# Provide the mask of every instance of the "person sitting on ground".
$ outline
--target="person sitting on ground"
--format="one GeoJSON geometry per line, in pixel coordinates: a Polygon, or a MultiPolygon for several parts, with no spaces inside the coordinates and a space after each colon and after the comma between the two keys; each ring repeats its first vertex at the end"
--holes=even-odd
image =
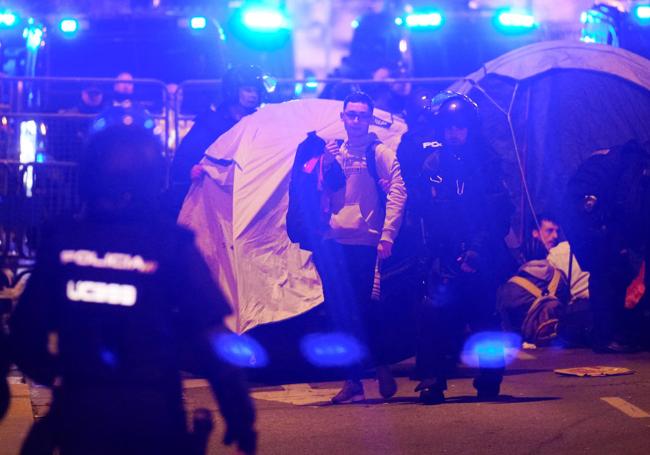
{"type": "Polygon", "coordinates": [[[538,225],[534,224],[531,233],[531,241],[528,248],[529,252],[526,256],[526,260],[547,259],[552,266],[562,271],[569,282],[571,289],[571,301],[573,302],[579,299],[589,299],[589,272],[582,270],[575,256],[571,251],[570,243],[563,238],[560,224],[558,218],[549,213],[542,213],[536,216],[538,225]],[[573,259],[569,264],[569,255],[573,259]]]}
{"type": "Polygon", "coordinates": [[[526,243],[524,256],[526,260],[520,267],[515,276],[500,288],[498,295],[498,306],[504,331],[525,332],[523,325],[544,324],[550,317],[549,312],[554,314],[553,319],[557,319],[557,325],[545,333],[547,340],[524,340],[531,344],[558,342],[565,346],[587,345],[590,336],[592,324],[589,310],[588,291],[589,273],[581,269],[576,258],[572,253],[568,241],[562,239],[562,232],[558,219],[550,213],[540,213],[534,218],[530,236],[526,243]],[[558,307],[548,311],[535,322],[523,322],[536,314],[527,315],[535,301],[535,296],[531,290],[530,284],[558,299],[552,304],[558,307]],[[571,255],[572,263],[568,263],[571,255]]]}

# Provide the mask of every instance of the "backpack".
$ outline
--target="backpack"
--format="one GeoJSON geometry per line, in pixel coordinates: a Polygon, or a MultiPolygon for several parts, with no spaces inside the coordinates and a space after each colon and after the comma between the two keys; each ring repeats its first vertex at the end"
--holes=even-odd
{"type": "Polygon", "coordinates": [[[545,288],[541,289],[528,279],[521,276],[514,276],[507,282],[515,284],[522,288],[535,298],[526,313],[521,328],[521,330],[524,341],[540,346],[547,345],[555,339],[558,335],[558,328],[560,319],[565,311],[565,305],[556,295],[561,278],[561,272],[555,269],[551,280],[545,288]]]}

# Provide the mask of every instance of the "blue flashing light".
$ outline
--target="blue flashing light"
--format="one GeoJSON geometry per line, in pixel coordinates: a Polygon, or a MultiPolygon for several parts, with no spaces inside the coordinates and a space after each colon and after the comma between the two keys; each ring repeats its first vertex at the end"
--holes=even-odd
{"type": "Polygon", "coordinates": [[[528,29],[535,27],[536,25],[535,17],[531,14],[522,12],[508,11],[503,11],[497,14],[497,23],[501,26],[505,28],[509,28],[528,29]]]}
{"type": "Polygon", "coordinates": [[[443,22],[443,17],[441,13],[437,12],[430,12],[426,13],[411,13],[406,16],[405,21],[407,26],[413,28],[433,28],[440,27],[443,22]]]}
{"type": "Polygon", "coordinates": [[[190,23],[190,28],[194,30],[202,30],[206,28],[207,26],[207,21],[206,17],[200,16],[195,16],[190,18],[189,25],[190,23]]]}
{"type": "Polygon", "coordinates": [[[108,366],[113,367],[117,366],[117,357],[113,352],[106,349],[105,349],[100,352],[100,356],[103,362],[104,363],[108,366]]]}
{"type": "Polygon", "coordinates": [[[92,127],[93,132],[97,132],[101,131],[106,128],[107,124],[107,120],[102,117],[100,117],[94,121],[92,127]]]}
{"type": "Polygon", "coordinates": [[[285,15],[278,10],[270,9],[263,9],[253,8],[244,12],[243,17],[243,24],[248,28],[253,30],[266,31],[270,32],[289,28],[289,22],[285,15]]]}
{"type": "Polygon", "coordinates": [[[0,12],[0,27],[11,27],[15,25],[18,21],[18,19],[17,15],[9,11],[2,11],[4,12],[0,12]]]}
{"type": "Polygon", "coordinates": [[[316,333],[305,336],[301,342],[301,351],[306,360],[318,367],[339,367],[353,365],[358,363],[365,357],[365,350],[362,344],[355,338],[347,334],[341,333],[316,333]]]}
{"type": "Polygon", "coordinates": [[[396,17],[394,21],[395,25],[401,26],[402,24],[403,26],[404,20],[400,17],[396,17]]]}
{"type": "Polygon", "coordinates": [[[268,363],[268,355],[264,348],[255,340],[251,337],[247,335],[239,335],[228,333],[217,335],[212,341],[212,346],[218,356],[225,361],[240,367],[259,368],[266,366],[268,363]]]}
{"type": "Polygon", "coordinates": [[[73,34],[77,32],[79,28],[79,23],[76,19],[72,18],[63,18],[59,23],[59,28],[63,33],[68,34],[73,34]]]}
{"type": "Polygon", "coordinates": [[[355,20],[352,20],[351,24],[350,24],[353,29],[354,29],[358,28],[360,24],[358,20],[357,19],[353,19],[355,20]]]}
{"type": "Polygon", "coordinates": [[[647,5],[637,5],[634,9],[634,16],[638,20],[644,22],[650,21],[650,4],[645,4],[647,5]]]}
{"type": "Polygon", "coordinates": [[[26,44],[29,50],[33,50],[38,49],[41,44],[43,36],[43,31],[40,27],[30,26],[23,31],[23,36],[26,40],[26,44]]]}
{"type": "Polygon", "coordinates": [[[520,334],[501,332],[480,332],[470,337],[465,344],[462,355],[462,360],[464,364],[473,367],[502,368],[514,360],[522,344],[522,340],[520,334]]]}

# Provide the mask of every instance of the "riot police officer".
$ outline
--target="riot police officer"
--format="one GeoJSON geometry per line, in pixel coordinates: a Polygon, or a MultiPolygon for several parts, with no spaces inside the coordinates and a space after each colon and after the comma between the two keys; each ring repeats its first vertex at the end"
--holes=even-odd
{"type": "MultiPolygon", "coordinates": [[[[270,79],[262,73],[261,68],[253,65],[242,65],[231,68],[224,74],[222,82],[222,103],[217,106],[211,106],[209,110],[197,117],[192,128],[184,138],[176,151],[171,168],[170,208],[174,215],[178,214],[185,196],[191,185],[191,174],[193,169],[203,157],[205,152],[209,146],[244,117],[255,112],[263,101],[265,97],[270,79]]],[[[226,161],[215,163],[226,166],[233,163],[226,161]]]]}
{"type": "MultiPolygon", "coordinates": [[[[425,295],[419,307],[417,354],[417,368],[421,381],[415,390],[420,392],[420,401],[428,405],[443,402],[448,378],[458,359],[463,340],[464,329],[469,324],[475,332],[498,327],[495,311],[496,291],[499,281],[508,275],[504,267],[508,255],[503,239],[508,232],[511,210],[509,196],[501,177],[499,161],[481,137],[478,106],[467,96],[445,91],[434,98],[432,108],[435,113],[434,127],[411,138],[400,146],[399,157],[413,210],[421,217],[428,260],[428,272],[425,295]]],[[[498,396],[504,365],[500,364],[493,368],[483,368],[474,383],[480,399],[489,399],[498,396]]]]}
{"type": "MultiPolygon", "coordinates": [[[[637,350],[647,329],[639,326],[643,319],[641,305],[633,310],[641,296],[632,304],[626,301],[626,292],[636,277],[643,282],[642,262],[648,262],[650,234],[650,142],[642,143],[636,140],[631,140],[624,144],[596,152],[580,165],[568,183],[565,198],[564,223],[573,251],[583,267],[590,272],[589,285],[590,304],[594,321],[593,348],[596,352],[611,353],[625,353],[637,350]]],[[[646,287],[649,281],[645,273],[646,287]]]]}
{"type": "Polygon", "coordinates": [[[235,442],[244,453],[255,452],[254,411],[239,370],[218,358],[211,344],[225,330],[222,320],[231,310],[212,278],[188,231],[160,219],[156,204],[164,179],[164,166],[160,140],[143,127],[115,125],[95,134],[89,142],[81,168],[81,190],[86,210],[80,220],[62,222],[50,229],[38,254],[36,267],[16,308],[10,324],[15,362],[24,373],[37,382],[54,387],[54,398],[49,416],[52,445],[59,446],[65,454],[102,453],[165,454],[190,453],[182,399],[181,365],[195,365],[207,377],[215,393],[227,426],[225,439],[227,443],[235,442]],[[52,345],[50,334],[56,335],[57,344],[52,345]]]}

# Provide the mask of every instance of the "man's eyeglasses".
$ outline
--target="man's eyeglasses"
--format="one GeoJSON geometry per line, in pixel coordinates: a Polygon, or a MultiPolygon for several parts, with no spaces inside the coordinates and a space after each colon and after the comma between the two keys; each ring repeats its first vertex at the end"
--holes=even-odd
{"type": "Polygon", "coordinates": [[[368,121],[372,118],[372,114],[367,112],[345,111],[347,112],[343,112],[343,114],[347,119],[352,120],[358,119],[360,121],[368,121]]]}

